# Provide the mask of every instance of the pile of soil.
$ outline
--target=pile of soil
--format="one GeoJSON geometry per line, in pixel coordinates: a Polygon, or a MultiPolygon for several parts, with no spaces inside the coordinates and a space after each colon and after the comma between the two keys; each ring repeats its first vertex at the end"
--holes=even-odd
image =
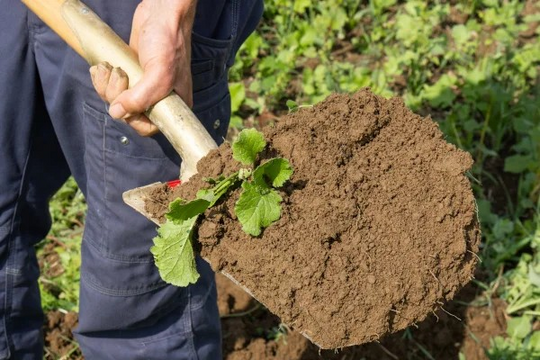
{"type": "MultiPolygon", "coordinates": [[[[269,145],[259,161],[279,156],[289,159],[295,171],[290,181],[282,190],[282,218],[254,239],[243,232],[234,214],[234,205],[240,190],[233,191],[228,199],[205,213],[198,230],[197,240],[201,255],[210,262],[214,270],[228,273],[251,291],[254,296],[289,326],[305,335],[322,348],[338,348],[380,339],[385,333],[392,333],[419,322],[453,296],[473,275],[480,236],[475,203],[468,179],[464,174],[472,164],[471,156],[446,142],[436,123],[412,113],[399,98],[386,100],[365,89],[351,95],[333,95],[317,105],[283,117],[272,127],[263,129],[269,145]]],[[[234,172],[239,166],[232,158],[230,146],[225,144],[199,162],[198,173],[187,183],[174,189],[163,188],[147,206],[157,216],[166,212],[163,200],[192,199],[199,188],[209,186],[202,179],[234,172]]]]}

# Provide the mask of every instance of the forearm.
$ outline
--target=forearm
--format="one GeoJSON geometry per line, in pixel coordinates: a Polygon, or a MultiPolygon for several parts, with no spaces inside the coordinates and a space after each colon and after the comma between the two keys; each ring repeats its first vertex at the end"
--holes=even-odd
{"type": "Polygon", "coordinates": [[[197,0],[143,0],[139,5],[134,18],[133,27],[130,44],[135,50],[139,52],[140,60],[143,67],[157,54],[161,54],[161,60],[166,68],[173,69],[182,59],[190,61],[191,53],[191,33],[195,16],[197,0]],[[172,56],[166,56],[167,53],[172,56]]]}
{"type": "Polygon", "coordinates": [[[149,6],[148,10],[157,14],[164,20],[171,29],[175,28],[182,31],[191,30],[195,16],[197,0],[147,0],[142,2],[141,1],[141,6],[149,6]]]}

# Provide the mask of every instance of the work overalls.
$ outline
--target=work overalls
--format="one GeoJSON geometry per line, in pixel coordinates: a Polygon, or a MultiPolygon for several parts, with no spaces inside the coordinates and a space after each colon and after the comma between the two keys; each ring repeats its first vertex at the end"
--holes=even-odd
{"type": "MultiPolygon", "coordinates": [[[[221,359],[220,329],[214,275],[208,265],[199,258],[197,264],[201,276],[196,285],[185,288],[171,286],[161,281],[149,250],[156,232],[156,226],[122,202],[121,194],[126,190],[154,182],[177,179],[180,159],[162,134],[144,139],[123,122],[111,119],[107,114],[106,105],[97,95],[91,84],[87,63],[68,47],[18,0],[0,0],[0,359],[41,359],[43,351],[42,327],[43,321],[38,284],[39,271],[34,245],[45,237],[51,225],[47,201],[70,175],[74,176],[87,201],[88,208],[82,245],[79,324],[75,334],[86,359],[106,360],[167,359],[221,359]]],[[[227,85],[227,73],[238,47],[255,28],[262,13],[262,0],[199,0],[192,39],[192,68],[194,92],[194,112],[219,144],[225,138],[230,115],[230,98],[227,85]]],[[[125,40],[129,37],[133,14],[139,0],[86,0],[87,4],[125,40]]]]}

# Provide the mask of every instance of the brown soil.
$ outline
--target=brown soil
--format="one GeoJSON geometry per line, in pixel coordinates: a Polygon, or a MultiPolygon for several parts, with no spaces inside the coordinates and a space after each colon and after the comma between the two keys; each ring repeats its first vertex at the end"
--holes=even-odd
{"type": "Polygon", "coordinates": [[[73,339],[72,330],[77,326],[78,320],[78,314],[74,312],[63,313],[59,311],[52,311],[46,314],[47,316],[44,328],[45,336],[45,343],[46,353],[44,359],[55,359],[59,358],[68,359],[81,359],[82,357],[77,344],[73,339]]]}
{"type": "MultiPolygon", "coordinates": [[[[350,347],[337,352],[326,350],[321,351],[298,332],[279,330],[280,320],[268,311],[240,288],[219,273],[216,278],[218,291],[218,304],[222,318],[223,342],[223,359],[228,360],[351,360],[356,359],[375,360],[418,359],[428,358],[422,349],[438,360],[456,360],[461,351],[467,360],[489,360],[483,351],[489,347],[489,339],[495,336],[504,335],[506,327],[505,312],[506,305],[501,299],[492,299],[490,305],[479,306],[474,304],[480,301],[485,303],[486,299],[470,284],[457,294],[456,300],[445,305],[443,310],[438,311],[416,326],[386,337],[379,342],[374,342],[360,346],[350,347]],[[470,305],[465,304],[477,299],[470,305]]],[[[76,313],[65,315],[59,312],[48,313],[45,329],[47,349],[45,359],[83,360],[79,350],[72,352],[75,345],[71,336],[76,313]]]]}
{"type": "Polygon", "coordinates": [[[44,246],[42,254],[39,260],[40,271],[44,276],[48,278],[52,278],[57,277],[64,273],[64,269],[61,263],[60,257],[57,251],[55,250],[56,244],[51,241],[44,246]]]}
{"type": "MultiPolygon", "coordinates": [[[[523,43],[532,43],[535,39],[537,30],[540,23],[539,21],[530,21],[528,25],[527,29],[523,31],[519,34],[520,40],[523,43]]],[[[531,0],[527,0],[520,15],[523,18],[537,14],[540,10],[540,6],[539,6],[537,1],[531,0]]]]}
{"type": "MultiPolygon", "coordinates": [[[[252,291],[255,297],[286,324],[306,335],[323,348],[338,348],[375,340],[419,322],[453,296],[473,275],[480,236],[473,197],[469,182],[464,174],[472,164],[471,156],[446,142],[436,123],[409,111],[400,99],[385,100],[365,89],[353,95],[334,95],[318,105],[284,117],[273,127],[264,129],[270,145],[261,160],[278,155],[290,160],[296,172],[283,190],[282,218],[266,230],[260,238],[251,238],[243,232],[234,215],[234,204],[239,194],[235,190],[228,200],[205,213],[198,232],[202,256],[209,260],[214,270],[227,272],[252,291]]],[[[202,178],[232,173],[238,166],[232,159],[229,145],[225,144],[199,162],[199,174],[187,183],[161,196],[189,199],[194,198],[196,190],[204,184],[202,178]]]]}

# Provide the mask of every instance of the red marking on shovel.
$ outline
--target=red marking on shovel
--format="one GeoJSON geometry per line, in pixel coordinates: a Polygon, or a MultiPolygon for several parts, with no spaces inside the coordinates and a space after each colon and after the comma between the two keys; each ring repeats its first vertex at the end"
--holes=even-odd
{"type": "Polygon", "coordinates": [[[168,182],[167,181],[167,186],[170,188],[174,188],[181,184],[181,180],[173,180],[168,182]]]}

